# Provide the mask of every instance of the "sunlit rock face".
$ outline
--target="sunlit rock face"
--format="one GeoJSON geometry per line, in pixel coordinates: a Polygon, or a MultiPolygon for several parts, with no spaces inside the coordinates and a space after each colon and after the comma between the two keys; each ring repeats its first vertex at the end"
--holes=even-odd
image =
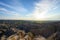
{"type": "Polygon", "coordinates": [[[26,32],[22,30],[18,30],[17,33],[12,35],[7,38],[6,39],[4,35],[1,39],[2,40],[54,40],[54,36],[55,37],[57,33],[52,34],[52,35],[47,38],[44,37],[40,35],[35,35],[35,36],[30,32],[26,33],[26,32]]]}
{"type": "Polygon", "coordinates": [[[33,40],[47,40],[44,38],[36,38],[33,40]]]}
{"type": "Polygon", "coordinates": [[[56,37],[57,33],[58,32],[54,33],[50,36],[46,39],[48,40],[56,40],[56,37]]]}
{"type": "Polygon", "coordinates": [[[17,34],[20,38],[23,38],[25,34],[25,31],[21,30],[19,30],[18,29],[17,34]]]}
{"type": "Polygon", "coordinates": [[[21,30],[18,30],[17,33],[8,37],[7,40],[24,40],[24,38],[25,32],[21,30]]]}
{"type": "Polygon", "coordinates": [[[37,36],[33,39],[36,40],[46,40],[46,38],[42,36],[37,36]]]}
{"type": "Polygon", "coordinates": [[[24,38],[26,39],[24,40],[32,40],[32,38],[28,35],[27,34],[24,38]]]}
{"type": "Polygon", "coordinates": [[[34,36],[31,32],[29,32],[25,35],[24,39],[25,37],[25,40],[33,40],[34,36]]]}
{"type": "Polygon", "coordinates": [[[7,40],[33,40],[33,34],[29,32],[30,33],[25,33],[24,31],[20,30],[18,31],[17,32],[17,33],[8,37],[7,40]]]}
{"type": "Polygon", "coordinates": [[[20,36],[18,35],[13,35],[9,37],[8,36],[7,40],[26,40],[24,38],[20,38],[20,36]]]}
{"type": "Polygon", "coordinates": [[[11,35],[11,36],[6,39],[8,40],[17,40],[18,36],[16,35],[11,35]]]}

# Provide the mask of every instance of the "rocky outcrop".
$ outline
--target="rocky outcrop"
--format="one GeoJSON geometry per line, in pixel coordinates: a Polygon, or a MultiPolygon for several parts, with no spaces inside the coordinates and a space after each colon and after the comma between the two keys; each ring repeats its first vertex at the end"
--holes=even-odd
{"type": "Polygon", "coordinates": [[[44,37],[40,35],[36,35],[34,36],[31,32],[25,33],[26,32],[22,30],[18,30],[17,33],[12,35],[7,38],[5,37],[7,36],[3,36],[2,35],[1,40],[55,40],[54,37],[56,36],[57,32],[53,34],[47,38],[44,37]]]}

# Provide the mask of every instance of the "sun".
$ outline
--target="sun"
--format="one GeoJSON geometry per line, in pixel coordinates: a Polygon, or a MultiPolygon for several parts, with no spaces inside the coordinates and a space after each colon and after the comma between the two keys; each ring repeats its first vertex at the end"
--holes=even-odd
{"type": "Polygon", "coordinates": [[[46,18],[45,14],[39,14],[37,13],[34,15],[36,20],[45,20],[46,18]]]}

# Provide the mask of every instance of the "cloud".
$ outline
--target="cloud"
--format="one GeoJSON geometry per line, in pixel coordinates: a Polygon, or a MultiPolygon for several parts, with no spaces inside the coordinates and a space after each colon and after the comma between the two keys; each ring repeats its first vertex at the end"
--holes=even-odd
{"type": "Polygon", "coordinates": [[[13,11],[10,11],[4,8],[0,8],[0,13],[3,13],[3,15],[2,14],[0,14],[0,19],[17,19],[17,20],[21,18],[21,15],[18,13],[13,11]],[[5,15],[4,15],[5,14],[5,15]]]}
{"type": "Polygon", "coordinates": [[[16,0],[12,0],[12,2],[10,2],[11,5],[1,2],[0,1],[0,5],[2,5],[14,10],[16,10],[18,12],[27,12],[28,10],[23,7],[23,5],[16,0]]]}
{"type": "Polygon", "coordinates": [[[21,18],[22,19],[24,17],[21,17],[23,12],[27,12],[28,10],[24,8],[22,4],[17,0],[13,0],[11,1],[12,2],[6,1],[10,3],[0,2],[0,5],[6,6],[1,8],[0,9],[0,14],[2,12],[3,13],[7,15],[7,16],[5,16],[1,15],[0,17],[3,17],[1,18],[0,19],[20,19],[21,18]],[[9,9],[13,9],[13,11],[11,10],[9,9]],[[9,14],[11,16],[8,16],[9,14]],[[5,8],[6,7],[8,8],[5,8]]]}
{"type": "Polygon", "coordinates": [[[11,15],[16,16],[20,16],[20,14],[16,12],[12,11],[10,11],[4,8],[0,8],[0,12],[11,15]]]}
{"type": "MultiPolygon", "coordinates": [[[[30,19],[33,18],[32,20],[54,20],[57,19],[58,17],[57,18],[53,18],[58,15],[54,15],[54,12],[53,15],[50,14],[49,11],[56,10],[58,8],[57,3],[59,2],[59,0],[41,0],[39,2],[35,2],[35,9],[34,10],[33,13],[26,15],[31,18],[30,19]],[[49,15],[48,15],[49,14],[49,15]]],[[[58,14],[59,15],[59,14],[58,14]]]]}

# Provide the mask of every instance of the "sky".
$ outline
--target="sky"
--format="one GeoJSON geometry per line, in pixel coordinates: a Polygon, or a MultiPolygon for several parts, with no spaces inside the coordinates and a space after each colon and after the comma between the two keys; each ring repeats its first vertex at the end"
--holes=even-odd
{"type": "Polygon", "coordinates": [[[0,0],[0,19],[6,20],[4,19],[9,20],[60,20],[60,0],[0,0]]]}

